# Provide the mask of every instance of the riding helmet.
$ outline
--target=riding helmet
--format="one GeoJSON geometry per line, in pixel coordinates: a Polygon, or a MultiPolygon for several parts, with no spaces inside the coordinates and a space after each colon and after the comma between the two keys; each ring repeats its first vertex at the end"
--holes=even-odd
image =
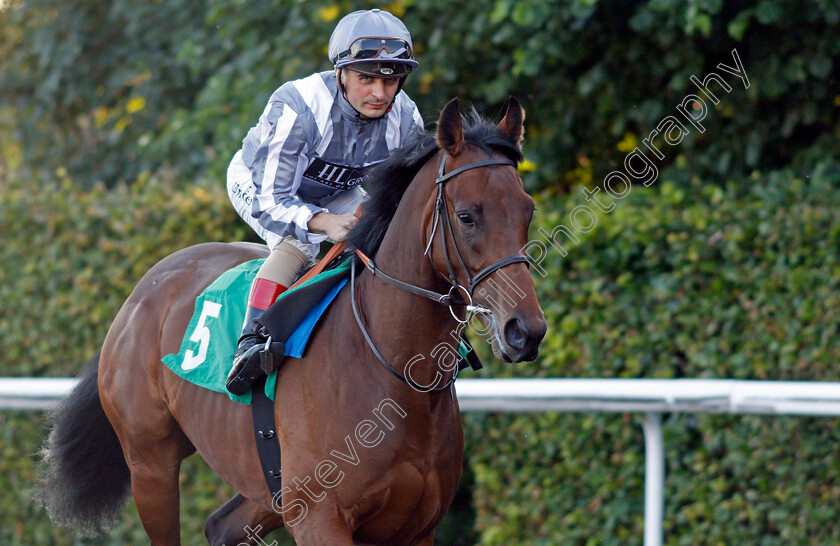
{"type": "Polygon", "coordinates": [[[379,9],[354,11],[341,19],[332,34],[329,42],[328,57],[337,69],[347,67],[361,73],[380,78],[403,78],[418,67],[418,62],[414,59],[412,39],[409,32],[401,20],[390,13],[379,9]]]}

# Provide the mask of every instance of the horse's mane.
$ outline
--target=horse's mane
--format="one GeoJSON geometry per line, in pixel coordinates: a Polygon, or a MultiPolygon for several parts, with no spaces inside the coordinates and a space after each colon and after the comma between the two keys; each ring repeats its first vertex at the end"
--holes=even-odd
{"type": "MultiPolygon", "coordinates": [[[[387,160],[374,168],[366,187],[370,197],[362,204],[363,215],[349,234],[347,240],[350,245],[372,257],[376,254],[400,202],[405,192],[419,171],[438,150],[435,134],[425,134],[413,144],[398,150],[387,160]]],[[[463,120],[464,142],[475,146],[488,153],[499,152],[518,164],[524,157],[517,143],[512,141],[494,124],[481,118],[473,108],[463,120]]]]}

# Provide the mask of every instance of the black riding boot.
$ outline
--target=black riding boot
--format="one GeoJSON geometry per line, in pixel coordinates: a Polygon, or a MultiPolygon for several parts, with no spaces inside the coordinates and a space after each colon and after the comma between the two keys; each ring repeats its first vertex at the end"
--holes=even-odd
{"type": "Polygon", "coordinates": [[[233,358],[233,364],[226,382],[226,389],[233,394],[240,395],[248,391],[255,380],[265,374],[261,368],[260,352],[264,349],[268,336],[263,326],[255,320],[263,314],[264,310],[253,307],[248,307],[241,337],[236,351],[233,358]]]}

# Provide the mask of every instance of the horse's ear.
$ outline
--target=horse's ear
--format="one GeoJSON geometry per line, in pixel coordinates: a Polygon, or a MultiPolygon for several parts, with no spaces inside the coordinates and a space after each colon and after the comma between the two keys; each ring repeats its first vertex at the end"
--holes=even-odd
{"type": "Polygon", "coordinates": [[[524,124],[525,112],[518,100],[511,95],[508,100],[506,114],[498,126],[501,131],[513,142],[520,147],[524,139],[524,124]]]}
{"type": "Polygon", "coordinates": [[[454,98],[446,105],[442,111],[438,122],[437,141],[439,147],[453,157],[459,155],[464,147],[464,141],[463,126],[458,99],[454,98]]]}

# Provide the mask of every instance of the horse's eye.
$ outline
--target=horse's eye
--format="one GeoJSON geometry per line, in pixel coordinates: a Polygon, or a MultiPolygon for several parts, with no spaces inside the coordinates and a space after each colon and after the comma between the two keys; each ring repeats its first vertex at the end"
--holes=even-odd
{"type": "Polygon", "coordinates": [[[467,226],[475,226],[474,220],[471,214],[463,212],[457,214],[459,221],[463,224],[467,226]]]}

